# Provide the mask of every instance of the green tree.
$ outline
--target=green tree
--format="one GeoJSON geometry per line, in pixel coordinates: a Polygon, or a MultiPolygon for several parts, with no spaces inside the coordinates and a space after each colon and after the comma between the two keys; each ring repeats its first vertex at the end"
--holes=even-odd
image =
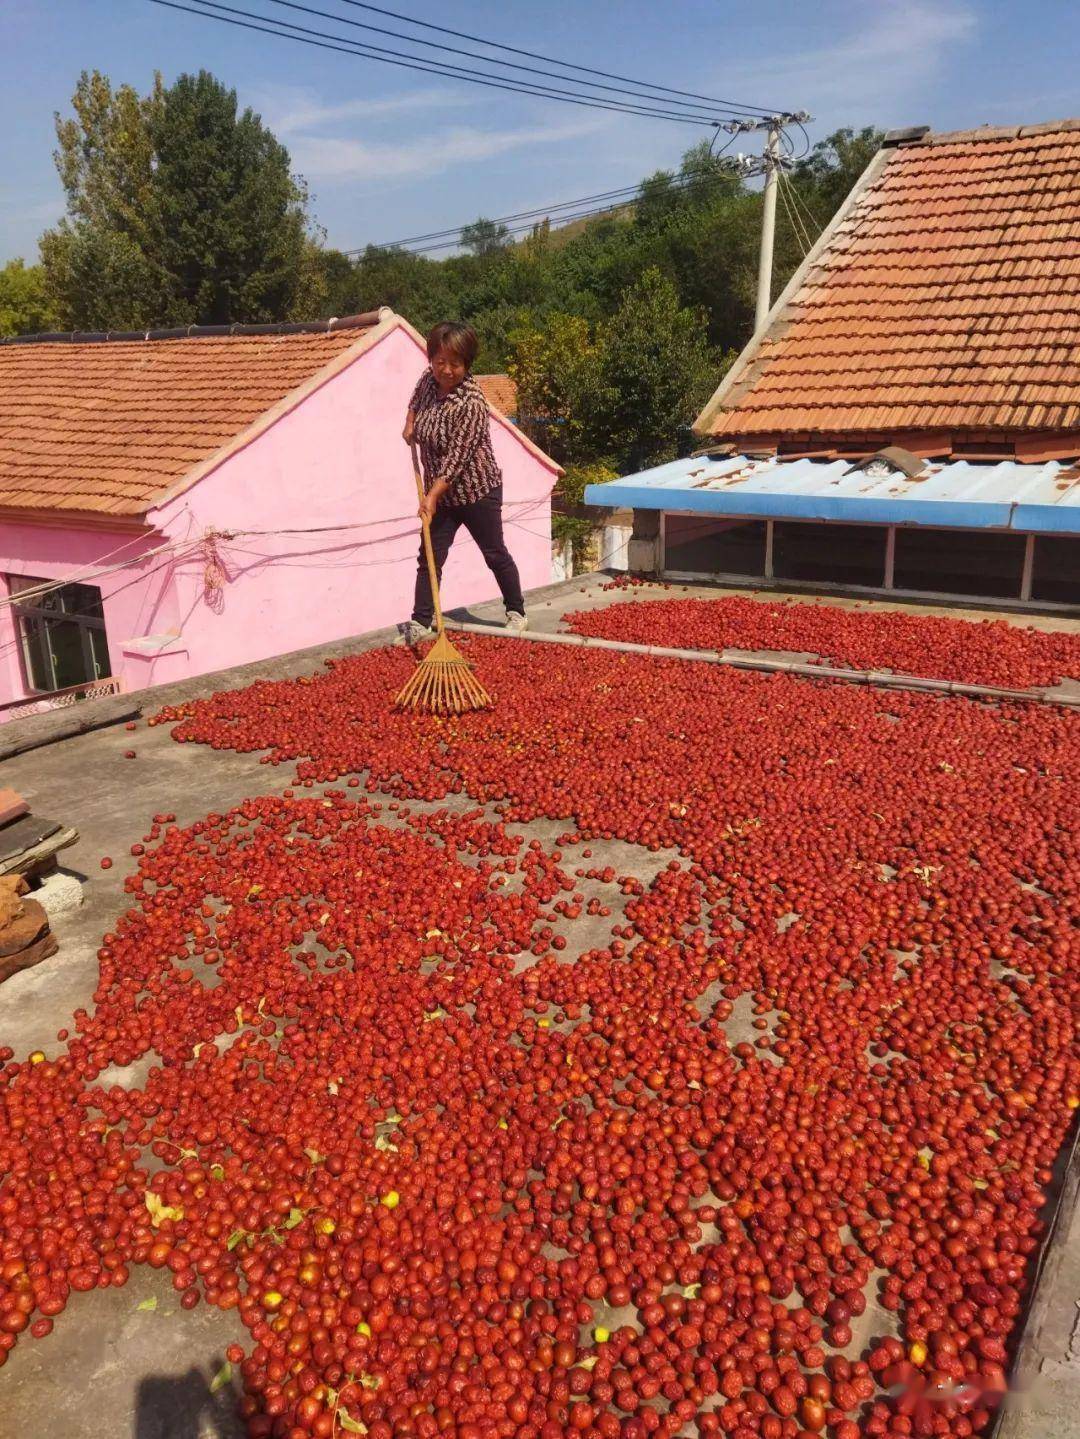
{"type": "Polygon", "coordinates": [[[170,278],[171,322],[207,323],[260,322],[311,315],[313,277],[307,254],[306,189],[291,173],[288,153],[250,108],[238,113],[236,94],[204,70],[196,76],[184,74],[167,91],[150,127],[157,164],[152,189],[152,216],[162,265],[170,278]]]}
{"type": "Polygon", "coordinates": [[[358,295],[360,282],[356,266],[348,255],[339,250],[314,247],[313,261],[318,271],[318,283],[322,293],[322,318],[339,317],[360,312],[363,307],[359,304],[358,295]]]}
{"type": "Polygon", "coordinates": [[[81,73],[72,101],[73,117],[54,116],[58,147],[53,156],[66,196],[69,223],[89,223],[104,228],[120,228],[133,235],[147,236],[146,220],[155,163],[151,126],[161,114],[165,94],[160,74],[156,73],[150,93],[142,98],[129,84],[113,89],[108,79],[96,71],[81,73]]]}
{"type": "Polygon", "coordinates": [[[102,330],[138,330],[171,321],[167,292],[159,266],[130,234],[84,222],[69,224],[63,220],[58,227],[42,236],[41,249],[47,293],[64,329],[89,331],[102,330]]]}
{"type": "Polygon", "coordinates": [[[581,317],[555,313],[541,326],[533,326],[516,334],[507,370],[517,385],[519,422],[531,438],[560,463],[567,464],[595,458],[597,438],[590,428],[598,411],[599,351],[587,321],[581,317]]]}
{"type": "Polygon", "coordinates": [[[161,76],[156,74],[150,95],[142,97],[129,85],[113,89],[108,79],[96,71],[82,73],[72,99],[73,117],[54,116],[58,147],[53,156],[66,196],[67,214],[55,228],[45,233],[40,243],[47,295],[65,329],[135,328],[160,320],[165,302],[165,278],[154,254],[150,220],[154,162],[150,125],[163,103],[161,76]]]}
{"type": "Polygon", "coordinates": [[[67,198],[67,215],[40,243],[49,294],[66,328],[136,328],[164,324],[248,322],[310,317],[323,302],[327,284],[307,224],[305,187],[290,172],[288,153],[250,109],[238,113],[236,95],[209,74],[183,75],[167,90],[157,76],[150,95],[141,98],[129,85],[113,90],[107,78],[96,72],[82,75],[73,98],[74,117],[56,117],[58,147],[55,158],[67,198]]]}
{"type": "Polygon", "coordinates": [[[520,420],[532,438],[570,470],[605,463],[624,473],[675,457],[681,428],[689,425],[719,379],[719,360],[707,342],[701,316],[679,305],[676,287],[654,267],[625,291],[616,314],[593,328],[582,318],[559,314],[518,336],[508,368],[518,386],[520,420]]]}
{"type": "Polygon", "coordinates": [[[402,249],[369,246],[356,263],[355,310],[361,312],[387,305],[402,314],[421,331],[425,331],[439,320],[462,313],[454,300],[452,280],[445,266],[426,257],[402,249]]]}
{"type": "Polygon", "coordinates": [[[709,209],[740,192],[741,182],[729,157],[714,154],[710,141],[702,141],[685,152],[678,172],[660,171],[642,182],[635,209],[635,220],[640,227],[653,228],[670,224],[678,215],[695,210],[709,209]]]}
{"type": "Polygon", "coordinates": [[[824,212],[824,219],[830,217],[844,200],[881,145],[885,133],[872,125],[856,131],[848,127],[836,130],[814,146],[809,155],[795,165],[794,180],[814,192],[824,212]]]}
{"type": "Polygon", "coordinates": [[[651,268],[625,293],[617,313],[598,328],[599,363],[595,403],[600,407],[587,426],[600,452],[612,456],[621,472],[635,471],[676,457],[680,428],[689,425],[717,382],[717,359],[707,341],[702,315],[680,306],[677,288],[657,268],[651,268]]]}
{"type": "Polygon", "coordinates": [[[476,256],[488,256],[499,253],[510,243],[510,233],[507,227],[490,219],[482,217],[463,227],[460,234],[460,245],[476,256]]]}
{"type": "Polygon", "coordinates": [[[39,265],[26,266],[22,259],[13,259],[0,268],[0,337],[38,333],[55,328],[57,321],[46,291],[44,269],[39,265]]]}

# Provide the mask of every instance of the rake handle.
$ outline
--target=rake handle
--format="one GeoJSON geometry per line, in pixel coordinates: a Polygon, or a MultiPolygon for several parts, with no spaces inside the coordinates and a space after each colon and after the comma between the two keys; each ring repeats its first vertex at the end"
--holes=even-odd
{"type": "MultiPolygon", "coordinates": [[[[445,631],[441,607],[438,578],[430,532],[430,522],[426,515],[421,514],[423,541],[432,593],[437,634],[441,634],[445,631]]],[[[417,490],[419,504],[422,505],[425,498],[424,484],[414,439],[410,444],[414,478],[417,490]]]]}

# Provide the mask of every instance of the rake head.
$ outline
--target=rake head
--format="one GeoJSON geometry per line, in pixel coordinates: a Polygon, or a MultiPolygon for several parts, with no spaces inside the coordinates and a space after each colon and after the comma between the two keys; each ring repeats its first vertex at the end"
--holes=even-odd
{"type": "Polygon", "coordinates": [[[491,699],[473,673],[468,661],[451,643],[444,633],[440,633],[431,649],[420,663],[395,700],[395,707],[435,713],[459,713],[491,707],[491,699]]]}

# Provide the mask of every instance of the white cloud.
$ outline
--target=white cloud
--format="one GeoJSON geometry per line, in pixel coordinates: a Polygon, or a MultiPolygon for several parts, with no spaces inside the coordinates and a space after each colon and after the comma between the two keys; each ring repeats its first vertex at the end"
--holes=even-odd
{"type": "Polygon", "coordinates": [[[435,130],[413,139],[389,143],[331,137],[300,136],[291,145],[294,163],[310,179],[381,180],[435,175],[459,164],[477,163],[517,149],[574,140],[606,127],[604,119],[565,124],[489,131],[468,127],[435,130]]]}
{"type": "Polygon", "coordinates": [[[431,88],[379,99],[357,98],[328,105],[317,90],[288,86],[263,87],[256,95],[254,106],[272,131],[282,139],[349,121],[374,121],[410,113],[459,107],[470,103],[470,98],[454,91],[431,88]]]}
{"type": "Polygon", "coordinates": [[[973,39],[976,28],[976,12],[962,0],[902,0],[888,5],[876,0],[872,8],[860,6],[859,13],[870,17],[860,28],[828,45],[785,54],[781,51],[764,60],[739,66],[740,94],[760,94],[792,108],[804,107],[828,121],[850,116],[861,119],[885,118],[885,111],[894,117],[899,106],[905,119],[915,124],[922,116],[908,113],[920,90],[947,68],[950,59],[949,50],[973,39]]]}

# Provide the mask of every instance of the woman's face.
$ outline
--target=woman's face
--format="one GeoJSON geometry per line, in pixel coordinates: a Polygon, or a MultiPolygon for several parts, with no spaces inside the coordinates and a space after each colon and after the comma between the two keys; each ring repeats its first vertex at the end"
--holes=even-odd
{"type": "Polygon", "coordinates": [[[461,383],[465,377],[467,368],[463,360],[451,350],[444,347],[436,352],[435,356],[430,360],[432,370],[441,391],[447,393],[461,383]]]}

